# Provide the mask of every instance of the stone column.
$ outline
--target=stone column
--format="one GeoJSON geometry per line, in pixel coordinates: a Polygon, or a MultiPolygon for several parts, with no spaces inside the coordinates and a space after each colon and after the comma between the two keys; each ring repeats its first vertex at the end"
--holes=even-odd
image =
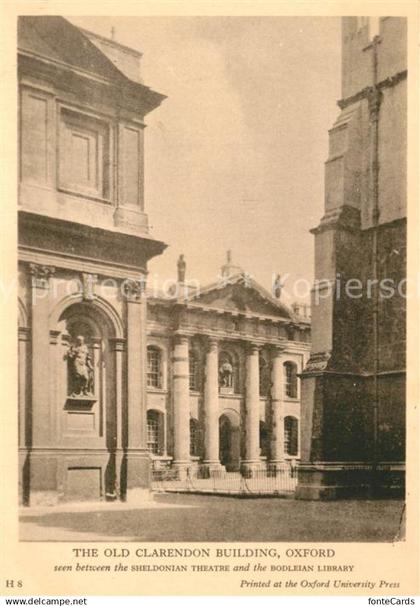
{"type": "Polygon", "coordinates": [[[146,300],[143,281],[128,280],[124,281],[124,289],[127,305],[127,404],[124,410],[125,416],[123,439],[125,458],[121,475],[123,496],[131,500],[148,498],[150,482],[149,455],[147,451],[146,436],[147,420],[146,401],[146,300]]]}
{"type": "Polygon", "coordinates": [[[28,464],[28,447],[29,443],[28,428],[27,422],[29,418],[28,401],[28,349],[30,334],[28,327],[19,327],[18,338],[19,338],[18,349],[18,360],[19,372],[18,377],[19,423],[19,502],[26,505],[28,501],[28,480],[26,471],[28,464]]]}
{"type": "Polygon", "coordinates": [[[37,504],[52,503],[56,502],[57,478],[56,461],[51,455],[48,449],[52,444],[54,421],[51,417],[50,400],[50,391],[49,344],[50,340],[49,321],[49,295],[50,278],[54,273],[56,268],[35,264],[30,264],[29,269],[31,277],[31,303],[32,309],[31,340],[31,417],[30,446],[32,447],[30,467],[30,477],[31,505],[37,504]]]}
{"type": "Polygon", "coordinates": [[[283,349],[279,347],[273,351],[272,366],[272,415],[273,429],[272,434],[273,438],[272,445],[272,457],[270,463],[278,469],[283,469],[287,467],[284,455],[284,374],[282,353],[283,349]]]}
{"type": "Polygon", "coordinates": [[[183,335],[176,335],[175,340],[172,362],[173,376],[173,412],[174,434],[174,466],[179,469],[182,476],[186,471],[190,464],[190,410],[189,387],[189,344],[188,337],[183,335]]]}
{"type": "Polygon", "coordinates": [[[251,472],[261,468],[260,457],[260,445],[259,434],[260,412],[259,375],[259,348],[256,344],[251,344],[247,352],[246,359],[246,455],[246,459],[242,463],[242,467],[246,470],[251,472]]]}
{"type": "Polygon", "coordinates": [[[204,398],[205,418],[205,458],[204,462],[208,467],[210,472],[216,470],[222,469],[219,458],[219,401],[218,392],[219,388],[218,369],[218,343],[216,339],[210,338],[206,355],[205,384],[204,398]]]}

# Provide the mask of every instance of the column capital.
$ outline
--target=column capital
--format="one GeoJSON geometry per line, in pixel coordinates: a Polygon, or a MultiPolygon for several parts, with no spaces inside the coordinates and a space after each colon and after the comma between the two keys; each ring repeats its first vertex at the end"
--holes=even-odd
{"type": "Polygon", "coordinates": [[[145,292],[146,281],[143,279],[136,280],[132,279],[125,279],[122,285],[122,291],[127,301],[132,302],[141,302],[142,299],[145,292]]]}
{"type": "Polygon", "coordinates": [[[211,336],[207,336],[206,343],[208,352],[214,352],[218,350],[219,343],[219,339],[217,337],[211,336]]]}
{"type": "Polygon", "coordinates": [[[183,333],[175,333],[174,336],[174,344],[177,345],[182,345],[189,344],[189,336],[183,333]]]}
{"type": "Polygon", "coordinates": [[[259,352],[262,346],[256,343],[248,343],[247,346],[247,355],[257,355],[259,352]]]}
{"type": "Polygon", "coordinates": [[[272,357],[275,358],[281,357],[284,353],[286,348],[285,344],[275,344],[277,345],[272,345],[271,349],[272,357]]]}
{"type": "Polygon", "coordinates": [[[55,267],[46,265],[42,265],[34,263],[29,263],[29,272],[31,276],[31,282],[33,288],[45,289],[49,289],[49,280],[51,276],[55,274],[55,267]]]}

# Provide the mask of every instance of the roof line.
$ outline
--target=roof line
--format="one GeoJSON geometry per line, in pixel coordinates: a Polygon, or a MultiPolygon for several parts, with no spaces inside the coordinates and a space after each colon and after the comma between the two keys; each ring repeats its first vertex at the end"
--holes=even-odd
{"type": "Polygon", "coordinates": [[[101,40],[111,45],[111,46],[115,46],[124,50],[127,52],[140,58],[143,56],[143,53],[109,38],[96,33],[88,29],[77,26],[76,27],[82,32],[88,36],[92,36],[101,40]]]}

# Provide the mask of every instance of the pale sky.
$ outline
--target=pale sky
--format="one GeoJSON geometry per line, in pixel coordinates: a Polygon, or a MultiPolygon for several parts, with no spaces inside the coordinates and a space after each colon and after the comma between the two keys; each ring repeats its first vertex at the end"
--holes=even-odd
{"type": "Polygon", "coordinates": [[[71,17],[73,23],[109,37],[112,25],[116,31],[116,40],[142,52],[142,78],[146,85],[168,96],[161,106],[146,117],[145,168],[145,203],[153,235],[170,245],[163,255],[149,264],[150,277],[174,278],[178,254],[184,253],[187,263],[187,276],[206,284],[216,279],[227,249],[232,249],[233,260],[269,290],[273,273],[290,274],[286,287],[298,278],[313,278],[313,237],[308,230],[317,225],[323,213],[324,164],[328,151],[328,132],[339,113],[336,102],[340,97],[340,19],[331,17],[71,17]]]}

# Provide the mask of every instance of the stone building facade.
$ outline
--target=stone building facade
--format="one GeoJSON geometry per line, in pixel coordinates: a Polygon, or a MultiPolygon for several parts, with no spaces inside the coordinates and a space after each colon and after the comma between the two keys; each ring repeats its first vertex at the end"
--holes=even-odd
{"type": "Polygon", "coordinates": [[[300,387],[298,377],[309,355],[310,319],[284,305],[228,260],[217,283],[202,290],[194,289],[185,283],[185,261],[180,260],[177,289],[168,297],[147,295],[145,287],[148,260],[162,253],[166,245],[150,237],[144,204],[143,183],[145,116],[165,99],[140,80],[140,53],[79,28],[60,17],[20,17],[18,27],[19,137],[20,142],[18,212],[19,231],[18,270],[19,338],[19,461],[21,501],[25,504],[51,504],[67,500],[133,498],[149,490],[150,466],[169,465],[182,471],[201,462],[210,470],[262,469],[268,465],[279,467],[300,456],[300,387]]]}
{"type": "Polygon", "coordinates": [[[309,356],[310,342],[310,322],[306,306],[290,309],[259,285],[228,258],[217,282],[202,289],[192,288],[185,284],[185,267],[183,267],[174,295],[148,297],[148,350],[147,399],[148,445],[155,468],[167,464],[182,471],[196,465],[205,465],[205,472],[217,470],[235,471],[240,469],[251,473],[256,470],[271,468],[283,469],[287,463],[300,457],[300,375],[309,356]]]}
{"type": "Polygon", "coordinates": [[[404,483],[405,435],[405,352],[406,200],[406,83],[407,73],[406,22],[405,18],[385,17],[378,19],[347,17],[342,20],[342,98],[338,103],[341,113],[329,133],[330,151],[325,170],[325,214],[315,230],[315,285],[312,304],[312,345],[311,356],[302,376],[302,455],[297,496],[301,498],[333,498],[358,495],[401,493],[404,483]]]}
{"type": "Polygon", "coordinates": [[[166,245],[150,237],[143,197],[143,137],[145,116],[165,99],[140,81],[140,53],[77,28],[61,17],[20,17],[18,27],[18,72],[20,103],[19,123],[20,169],[18,207],[19,235],[19,457],[21,498],[24,503],[54,503],[59,500],[135,496],[149,487],[149,456],[147,448],[146,411],[146,308],[144,285],[148,260],[162,252],[166,245]]]}

